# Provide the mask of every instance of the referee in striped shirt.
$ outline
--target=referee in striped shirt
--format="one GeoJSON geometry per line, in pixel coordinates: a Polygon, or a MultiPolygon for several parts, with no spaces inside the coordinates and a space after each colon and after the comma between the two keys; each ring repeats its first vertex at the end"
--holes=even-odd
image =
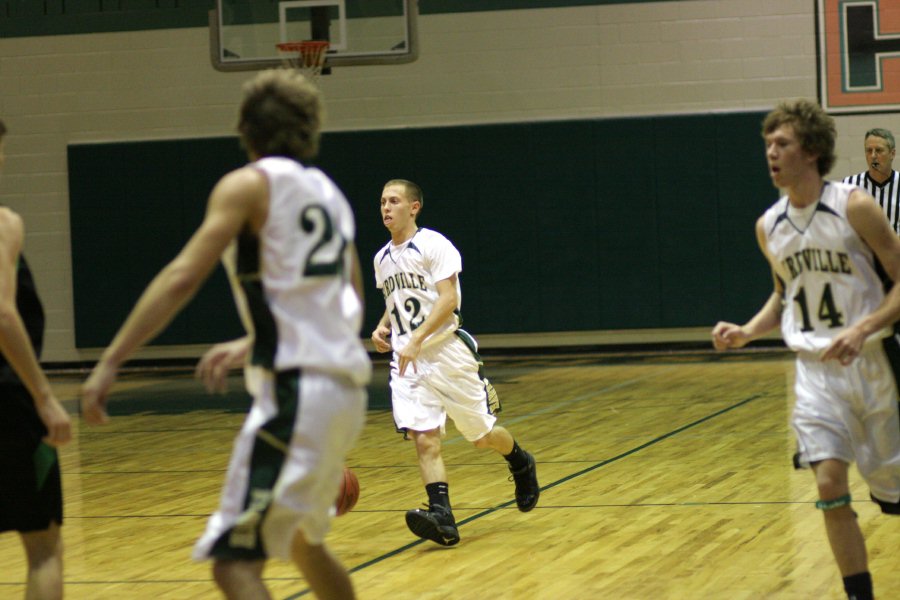
{"type": "Polygon", "coordinates": [[[875,198],[887,216],[890,223],[895,231],[900,235],[900,173],[892,169],[892,162],[895,156],[895,142],[893,134],[887,129],[875,128],[866,132],[864,143],[865,153],[868,169],[864,172],[846,177],[843,181],[863,188],[875,198]]]}

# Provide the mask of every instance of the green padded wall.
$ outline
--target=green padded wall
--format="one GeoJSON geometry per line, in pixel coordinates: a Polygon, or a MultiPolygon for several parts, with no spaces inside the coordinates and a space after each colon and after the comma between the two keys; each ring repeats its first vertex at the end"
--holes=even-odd
{"type": "MultiPolygon", "coordinates": [[[[236,138],[73,145],[68,150],[76,347],[94,347],[107,345],[152,277],[175,256],[202,220],[207,195],[221,174],[246,162],[236,138]]],[[[223,268],[219,267],[195,299],[154,343],[161,344],[194,344],[236,337],[242,333],[223,268]]]]}
{"type": "MultiPolygon", "coordinates": [[[[0,37],[5,38],[37,36],[203,27],[208,26],[208,12],[218,4],[213,0],[0,0],[0,37]]],[[[524,9],[559,8],[611,4],[641,3],[679,0],[419,0],[420,15],[524,9]]],[[[276,4],[272,0],[246,0],[256,13],[276,4]]],[[[379,0],[348,0],[348,9],[352,12],[356,3],[364,1],[371,3],[379,0]]]]}
{"type": "MultiPolygon", "coordinates": [[[[753,233],[754,221],[778,197],[768,178],[759,131],[762,112],[585,120],[326,133],[317,164],[342,187],[356,213],[359,249],[367,287],[366,336],[383,312],[383,303],[373,284],[371,257],[389,238],[380,220],[379,200],[383,182],[396,177],[414,180],[424,188],[425,201],[419,224],[442,231],[463,253],[463,317],[473,333],[509,333],[711,326],[717,319],[748,319],[767,297],[772,283],[753,233]]],[[[74,291],[77,347],[106,345],[149,278],[177,252],[202,219],[205,199],[217,179],[244,160],[234,137],[69,146],[74,291]]],[[[169,344],[215,342],[240,332],[222,273],[216,274],[186,311],[156,342],[169,344]]]]}

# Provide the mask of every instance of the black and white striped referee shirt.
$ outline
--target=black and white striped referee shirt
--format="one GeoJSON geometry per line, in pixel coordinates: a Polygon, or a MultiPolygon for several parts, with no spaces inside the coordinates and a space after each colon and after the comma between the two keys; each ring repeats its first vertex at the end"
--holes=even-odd
{"type": "Polygon", "coordinates": [[[871,179],[867,171],[844,178],[843,182],[859,186],[872,195],[884,211],[893,229],[900,235],[900,172],[892,170],[891,175],[885,182],[880,184],[871,179]]]}

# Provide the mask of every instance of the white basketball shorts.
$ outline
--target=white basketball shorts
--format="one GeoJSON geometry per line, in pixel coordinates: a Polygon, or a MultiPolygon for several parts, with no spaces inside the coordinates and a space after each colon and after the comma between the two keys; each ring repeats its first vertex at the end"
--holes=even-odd
{"type": "Polygon", "coordinates": [[[826,459],[839,459],[849,464],[855,461],[860,473],[870,488],[872,494],[881,500],[894,503],[900,501],[900,419],[898,415],[898,393],[894,374],[880,343],[870,343],[853,363],[844,367],[836,361],[821,362],[816,355],[800,353],[796,361],[796,401],[791,422],[797,436],[800,461],[804,465],[826,459]]]}
{"type": "Polygon", "coordinates": [[[395,356],[391,364],[390,384],[394,420],[398,430],[426,431],[438,428],[444,433],[447,415],[452,419],[457,429],[466,440],[474,442],[490,432],[497,418],[490,412],[484,380],[479,376],[479,365],[473,353],[457,335],[451,335],[439,343],[425,346],[418,357],[415,370],[411,364],[402,377],[399,373],[395,356]]]}
{"type": "Polygon", "coordinates": [[[296,531],[301,530],[310,544],[321,544],[330,526],[346,455],[355,443],[364,425],[366,409],[366,394],[364,389],[345,379],[322,373],[295,370],[278,373],[262,379],[251,409],[235,441],[219,509],[209,519],[206,530],[196,544],[193,555],[196,560],[212,558],[253,560],[274,557],[289,560],[292,540],[296,531]]]}

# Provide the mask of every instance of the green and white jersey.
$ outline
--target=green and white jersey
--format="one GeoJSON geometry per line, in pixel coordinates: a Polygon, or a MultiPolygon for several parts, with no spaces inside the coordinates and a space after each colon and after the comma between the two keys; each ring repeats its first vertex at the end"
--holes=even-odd
{"type": "Polygon", "coordinates": [[[250,165],[266,174],[269,182],[270,194],[267,218],[258,235],[245,232],[238,237],[225,261],[244,326],[255,337],[250,363],[268,370],[281,371],[294,368],[312,369],[348,377],[357,384],[367,384],[372,367],[359,336],[362,319],[362,306],[349,280],[351,259],[347,250],[355,235],[355,225],[351,208],[338,187],[323,172],[283,157],[266,157],[250,165]]]}
{"type": "MultiPolygon", "coordinates": [[[[396,352],[406,346],[411,332],[419,326],[431,312],[438,297],[436,283],[461,272],[462,267],[460,254],[450,241],[438,232],[420,227],[410,240],[396,246],[389,242],[377,253],[374,259],[376,286],[382,291],[391,320],[391,346],[396,352]]],[[[438,342],[454,332],[459,326],[459,312],[461,301],[460,283],[457,277],[456,286],[458,301],[455,315],[425,341],[424,346],[438,342]]]]}
{"type": "MultiPolygon", "coordinates": [[[[792,350],[817,353],[825,349],[839,332],[875,310],[884,298],[882,282],[876,268],[876,260],[872,251],[860,237],[847,220],[847,207],[849,196],[858,187],[848,184],[826,181],[818,202],[801,210],[791,206],[786,196],[779,199],[764,215],[765,243],[775,262],[775,271],[785,290],[781,323],[784,341],[792,350]]],[[[871,337],[880,339],[891,333],[886,329],[871,337]]]]}

